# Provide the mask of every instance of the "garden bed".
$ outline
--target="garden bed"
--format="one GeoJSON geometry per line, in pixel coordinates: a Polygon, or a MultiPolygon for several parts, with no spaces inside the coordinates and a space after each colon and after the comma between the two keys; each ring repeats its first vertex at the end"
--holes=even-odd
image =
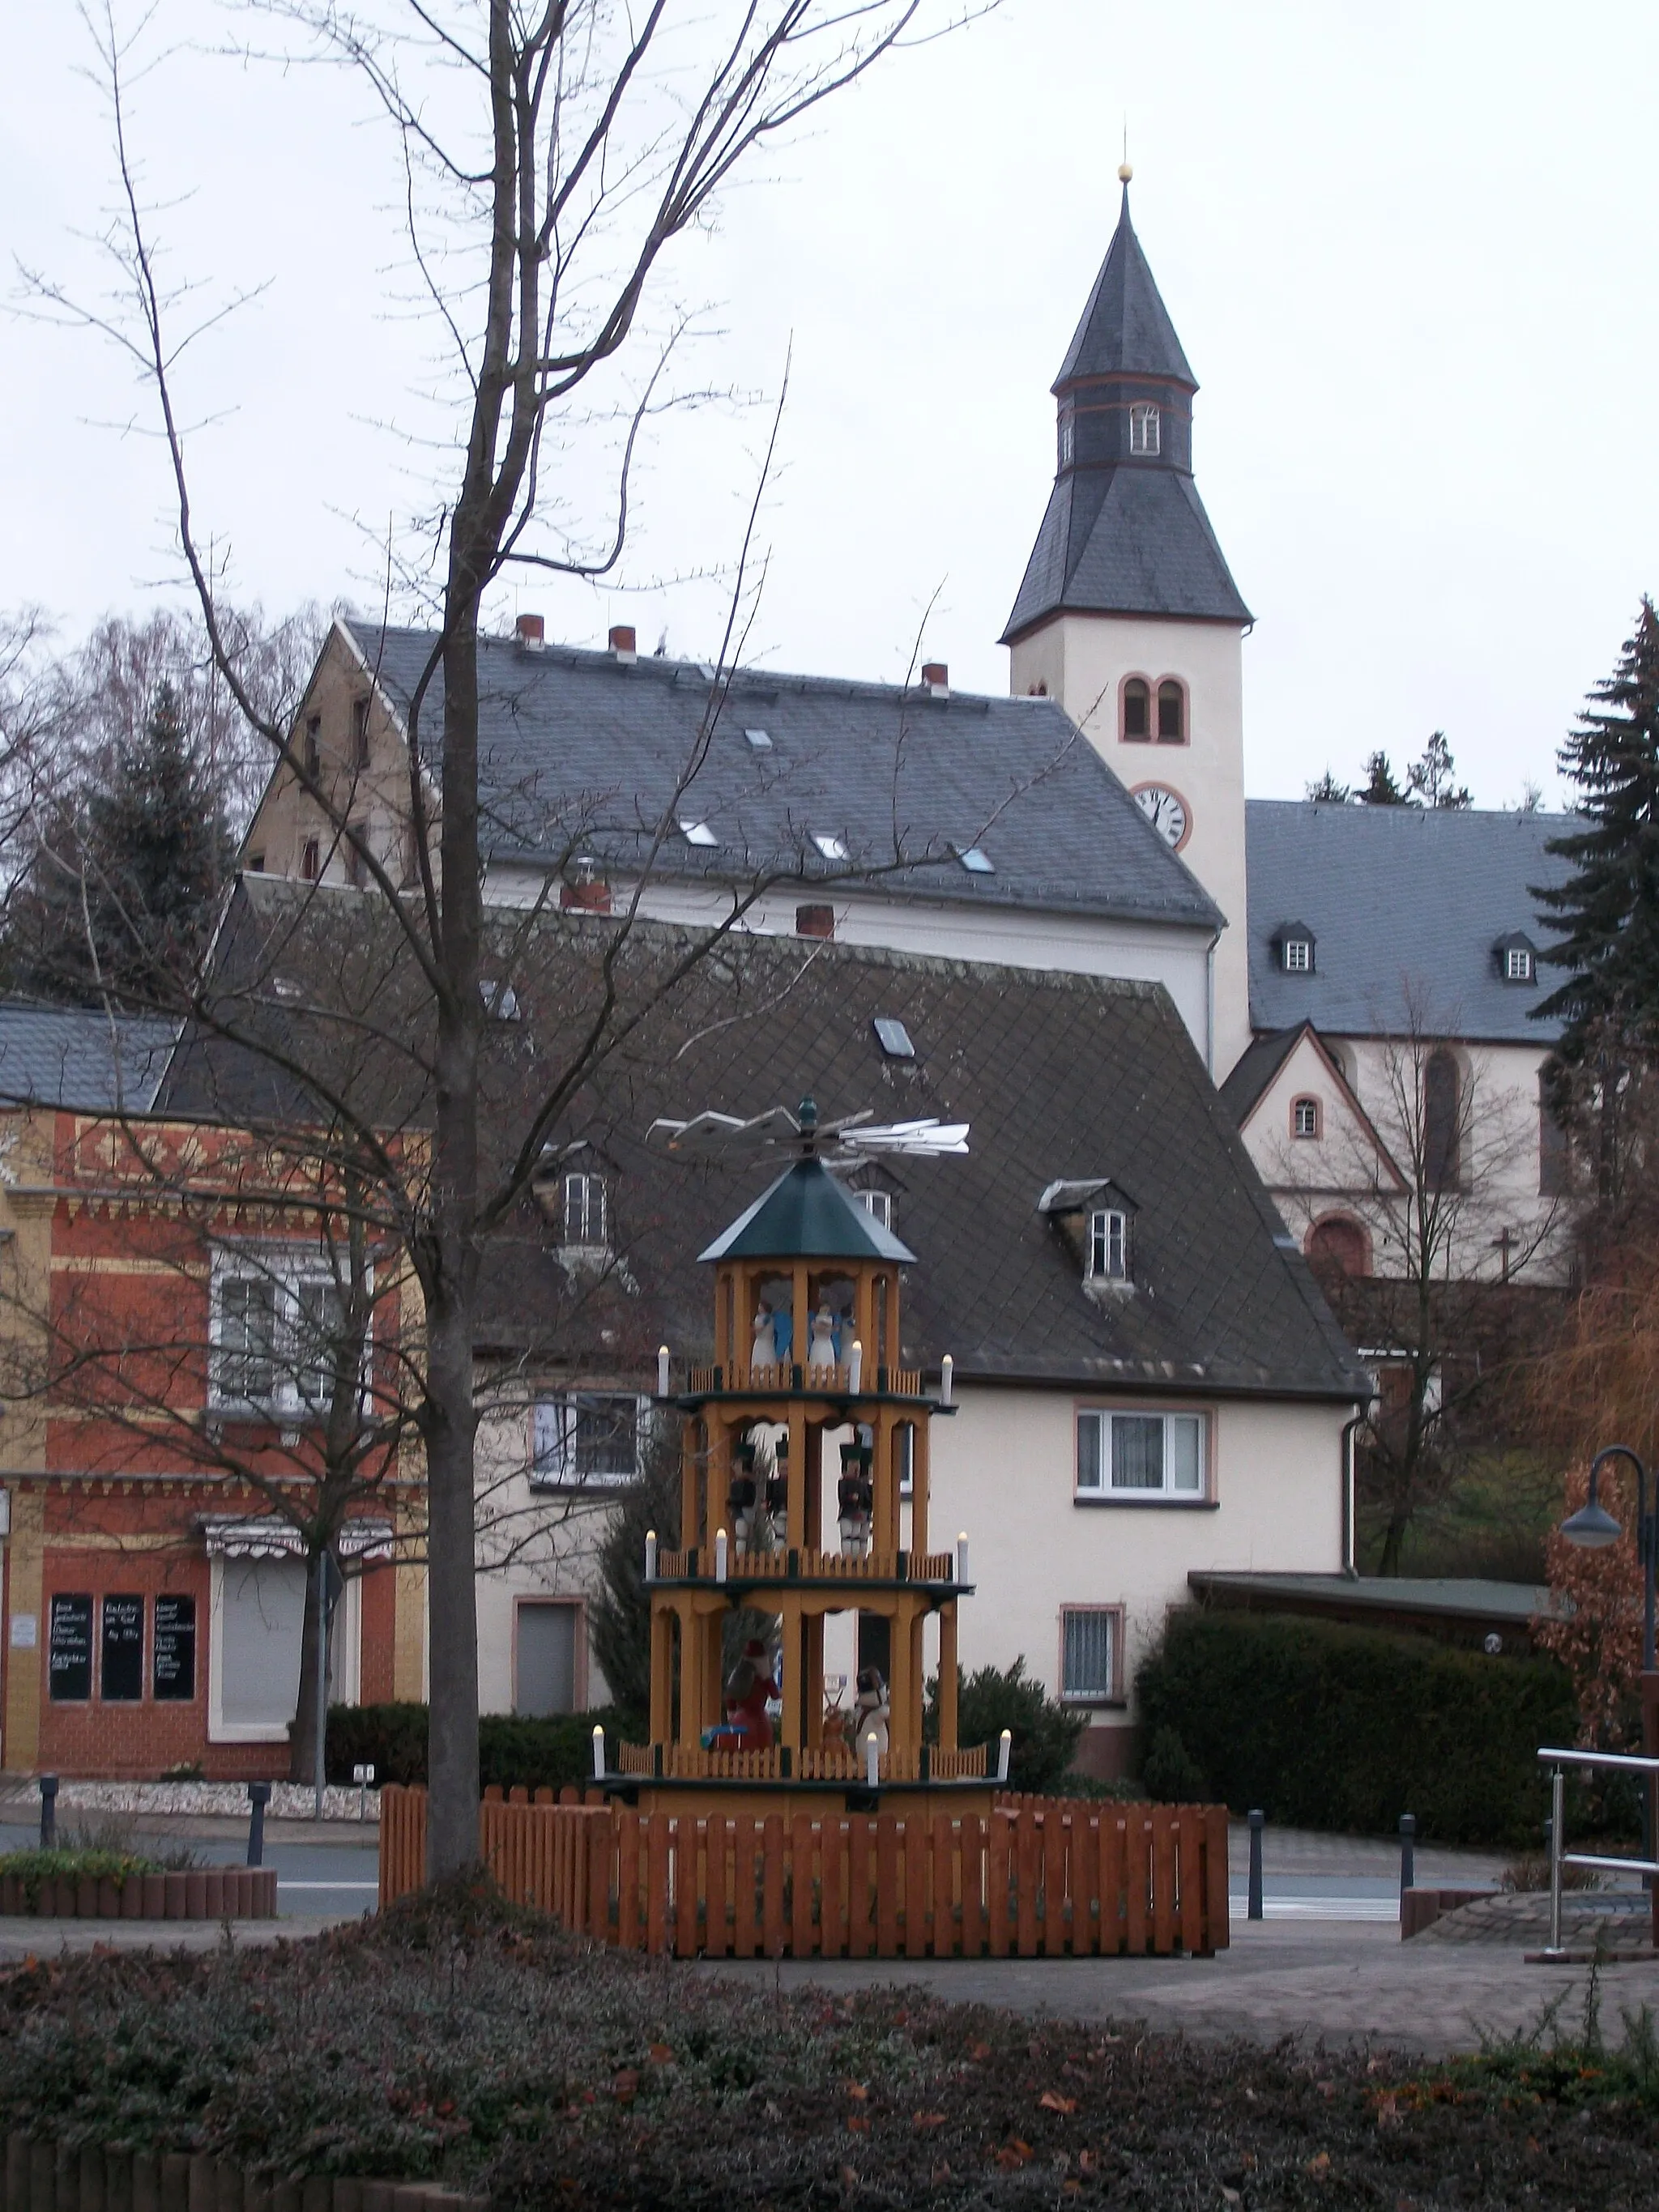
{"type": "Polygon", "coordinates": [[[1452,2064],[1239,2043],[1196,2045],[1121,2024],[1068,2025],[895,1990],[793,1992],[580,1946],[485,1893],[450,1891],[305,1943],[198,1954],[117,1954],[27,1966],[0,1975],[0,2133],[28,2138],[41,2172],[77,2172],[79,2159],[144,2158],[173,2190],[155,2201],[380,2211],[368,2180],[394,2175],[489,2200],[494,2207],[838,2208],[1184,2208],[1426,2205],[1633,2208],[1659,2201],[1659,2062],[1650,2036],[1610,2058],[1592,2037],[1558,2050],[1522,2045],[1452,2064]]]}
{"type": "Polygon", "coordinates": [[[168,1869],[137,1856],[104,1850],[65,1848],[14,1852],[0,1859],[0,1916],[177,1921],[270,1918],[276,1912],[276,1870],[264,1868],[206,1867],[168,1869]]]}

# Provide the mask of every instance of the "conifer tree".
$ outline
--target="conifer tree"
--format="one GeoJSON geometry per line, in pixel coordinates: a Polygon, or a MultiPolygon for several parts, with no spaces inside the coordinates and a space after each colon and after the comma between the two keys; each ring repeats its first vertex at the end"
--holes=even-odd
{"type": "Polygon", "coordinates": [[[1635,629],[1610,677],[1596,687],[1558,757],[1562,771],[1578,788],[1575,827],[1545,848],[1571,866],[1566,882],[1533,889],[1559,935],[1540,958],[1566,973],[1566,980],[1535,1009],[1535,1018],[1565,1021],[1551,1097],[1565,1127],[1577,1133],[1596,1158],[1598,1192],[1604,1200],[1618,1197],[1623,1178],[1621,1128],[1659,1049],[1659,616],[1644,595],[1635,629]]]}
{"type": "Polygon", "coordinates": [[[1470,790],[1456,782],[1454,758],[1443,730],[1432,732],[1419,761],[1407,769],[1408,803],[1420,804],[1434,809],[1466,810],[1474,805],[1470,790]]]}
{"type": "Polygon", "coordinates": [[[1386,752],[1379,750],[1370,756],[1364,765],[1367,781],[1354,794],[1361,803],[1370,805],[1402,805],[1407,803],[1407,795],[1397,781],[1386,752]]]}

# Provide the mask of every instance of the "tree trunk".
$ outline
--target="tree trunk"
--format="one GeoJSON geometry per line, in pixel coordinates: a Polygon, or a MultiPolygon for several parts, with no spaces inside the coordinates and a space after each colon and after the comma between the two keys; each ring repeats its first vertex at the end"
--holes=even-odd
{"type": "MultiPolygon", "coordinates": [[[[306,1559],[306,1586],[296,1712],[289,1730],[290,1747],[289,1780],[310,1787],[315,1776],[319,1584],[317,1554],[308,1552],[306,1559]]],[[[331,1668],[331,1650],[325,1656],[331,1668]]]]}

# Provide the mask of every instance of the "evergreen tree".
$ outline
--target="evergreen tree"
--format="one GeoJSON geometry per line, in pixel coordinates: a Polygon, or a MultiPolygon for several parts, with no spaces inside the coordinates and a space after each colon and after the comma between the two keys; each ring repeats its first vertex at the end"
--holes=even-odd
{"type": "Polygon", "coordinates": [[[1534,1010],[1534,1018],[1565,1021],[1551,1099],[1564,1123],[1594,1153],[1602,1200],[1618,1197],[1621,1179],[1621,1126],[1659,1051],[1659,618],[1647,597],[1612,676],[1597,686],[1559,756],[1560,769],[1578,788],[1575,827],[1545,848],[1571,866],[1566,882],[1533,890],[1559,935],[1540,957],[1567,979],[1534,1010]]]}
{"type": "Polygon", "coordinates": [[[45,996],[91,1000],[106,989],[124,1004],[138,1005],[166,996],[165,979],[189,969],[202,950],[230,863],[231,842],[220,793],[202,768],[174,686],[163,680],[140,729],[113,744],[103,774],[89,773],[81,793],[62,802],[42,823],[9,934],[9,963],[15,985],[45,996]]]}
{"type": "Polygon", "coordinates": [[[1306,798],[1312,802],[1346,804],[1352,795],[1349,787],[1338,782],[1328,766],[1322,777],[1306,785],[1306,798]]]}
{"type": "Polygon", "coordinates": [[[1408,803],[1407,794],[1398,784],[1386,752],[1379,750],[1370,756],[1364,765],[1367,781],[1355,794],[1360,803],[1376,805],[1401,805],[1408,803]]]}
{"type": "Polygon", "coordinates": [[[1407,769],[1408,803],[1420,804],[1434,809],[1466,810],[1473,805],[1472,795],[1468,787],[1456,784],[1454,760],[1443,731],[1433,732],[1419,760],[1407,769]]]}

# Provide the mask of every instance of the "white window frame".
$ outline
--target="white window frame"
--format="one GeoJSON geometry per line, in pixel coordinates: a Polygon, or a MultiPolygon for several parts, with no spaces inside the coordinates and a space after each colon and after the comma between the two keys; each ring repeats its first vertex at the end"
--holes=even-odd
{"type": "Polygon", "coordinates": [[[855,1201],[881,1225],[891,1231],[893,1220],[893,1199],[891,1192],[878,1188],[858,1190],[853,1194],[855,1201]]]}
{"type": "Polygon", "coordinates": [[[638,1481],[652,1401],[647,1398],[623,1391],[571,1390],[541,1393],[532,1403],[529,1414],[529,1481],[534,1489],[566,1491],[623,1489],[638,1481]],[[632,1468],[626,1471],[582,1471],[574,1462],[578,1451],[578,1425],[582,1412],[599,1405],[632,1404],[635,1409],[635,1456],[632,1468]]]}
{"type": "Polygon", "coordinates": [[[1533,956],[1530,951],[1522,947],[1510,947],[1506,949],[1505,960],[1505,980],[1510,982],[1528,982],[1531,981],[1533,956]]]}
{"type": "Polygon", "coordinates": [[[1161,411],[1157,403],[1139,402],[1131,404],[1129,424],[1129,451],[1133,457],[1156,458],[1161,454],[1161,411]]]}
{"type": "Polygon", "coordinates": [[[602,1250],[609,1249],[609,1194],[605,1176],[593,1170],[568,1170],[562,1176],[560,1194],[562,1243],[568,1247],[602,1250]],[[574,1209],[579,1217],[576,1222],[576,1233],[573,1233],[573,1200],[578,1200],[574,1209]],[[595,1232],[596,1198],[598,1220],[595,1232]]]}
{"type": "Polygon", "coordinates": [[[1061,469],[1072,465],[1075,453],[1075,419],[1069,409],[1061,413],[1059,428],[1059,460],[1061,469]]]}
{"type": "MultiPolygon", "coordinates": [[[[315,1287],[338,1293],[340,1285],[326,1259],[311,1247],[244,1245],[217,1245],[213,1251],[210,1286],[210,1346],[208,1408],[210,1413],[252,1414],[291,1420],[319,1418],[327,1412],[325,1401],[313,1398],[301,1388],[301,1352],[306,1337],[300,1326],[303,1291],[315,1287]],[[224,1291],[232,1282],[255,1282],[270,1286],[274,1299],[273,1388],[266,1394],[245,1394],[225,1388],[225,1365],[233,1356],[224,1338],[224,1291]]],[[[371,1316],[362,1377],[362,1389],[368,1393],[374,1348],[373,1268],[367,1274],[371,1316]]]]}
{"type": "Polygon", "coordinates": [[[1059,1612],[1059,1692],[1060,1703],[1076,1708],[1115,1706],[1124,1705],[1124,1609],[1121,1605],[1082,1603],[1061,1606],[1059,1612]],[[1067,1684],[1066,1672],[1068,1623],[1075,1617],[1085,1615],[1103,1619],[1107,1624],[1109,1650],[1107,1687],[1073,1687],[1067,1684]]]}
{"type": "Polygon", "coordinates": [[[1300,1140],[1317,1139],[1320,1135],[1320,1103],[1316,1097],[1304,1095],[1293,1098],[1291,1110],[1291,1133],[1294,1139],[1300,1140]]]}
{"type": "Polygon", "coordinates": [[[1127,1283],[1130,1279],[1129,1222],[1127,1213],[1118,1208],[1098,1208],[1091,1212],[1088,1226],[1087,1279],[1127,1283]]]}
{"type": "Polygon", "coordinates": [[[1287,938],[1281,942],[1281,964],[1284,972],[1292,974],[1307,974],[1312,972],[1311,945],[1309,939],[1299,938],[1287,938]]]}
{"type": "Polygon", "coordinates": [[[812,832],[811,841],[823,859],[831,862],[845,861],[848,856],[848,849],[843,839],[838,834],[825,832],[812,832]]]}
{"type": "MultiPolygon", "coordinates": [[[[1075,1419],[1074,1498],[1082,1503],[1164,1503],[1200,1506],[1211,1502],[1212,1419],[1207,1413],[1188,1407],[1079,1406],[1075,1419]],[[1115,1435],[1121,1425],[1160,1422],[1163,1432],[1159,1448],[1163,1480],[1158,1485],[1113,1480],[1118,1462],[1115,1435]],[[1184,1438],[1196,1437],[1196,1483],[1176,1482],[1171,1439],[1178,1433],[1184,1438]],[[1095,1480],[1086,1480],[1091,1461],[1095,1480]]],[[[1124,1440],[1126,1454],[1130,1440],[1126,1430],[1124,1440]]]]}

